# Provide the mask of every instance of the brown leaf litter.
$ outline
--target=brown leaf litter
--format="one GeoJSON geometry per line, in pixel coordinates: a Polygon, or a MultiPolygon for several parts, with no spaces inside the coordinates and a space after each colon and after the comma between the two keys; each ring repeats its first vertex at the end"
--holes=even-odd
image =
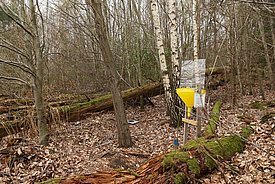
{"type": "MultiPolygon", "coordinates": [[[[114,113],[111,111],[107,111],[91,114],[90,118],[76,122],[64,122],[51,126],[51,144],[47,147],[38,146],[36,141],[37,137],[30,137],[26,132],[3,138],[0,148],[0,183],[32,183],[45,180],[49,178],[69,178],[73,176],[80,175],[87,176],[80,179],[75,178],[68,181],[78,181],[86,179],[86,183],[92,182],[97,170],[107,172],[98,172],[97,175],[102,175],[102,179],[107,178],[103,175],[113,174],[117,174],[114,169],[118,170],[128,169],[129,174],[124,173],[125,176],[131,177],[136,168],[143,169],[145,161],[173,149],[173,140],[176,136],[182,144],[183,132],[183,128],[175,129],[169,126],[169,119],[165,114],[165,107],[162,95],[152,98],[155,107],[147,106],[144,112],[140,111],[138,107],[128,107],[127,112],[128,119],[139,121],[134,125],[130,125],[131,134],[134,142],[134,146],[126,149],[118,147],[114,113]],[[18,138],[22,139],[20,141],[11,143],[18,138]]],[[[224,103],[222,107],[220,124],[218,130],[218,135],[227,135],[240,132],[242,125],[249,123],[253,125],[255,131],[248,140],[248,144],[246,150],[242,153],[237,155],[230,161],[220,164],[219,170],[200,179],[198,182],[205,183],[275,183],[275,156],[274,145],[275,141],[274,128],[274,119],[271,118],[267,123],[261,123],[261,117],[268,111],[274,110],[274,107],[262,110],[258,109],[252,109],[249,104],[256,100],[260,101],[260,97],[256,96],[246,96],[239,100],[238,106],[233,107],[228,103],[224,103]]],[[[271,92],[266,95],[267,101],[275,98],[275,92],[271,92]]],[[[194,131],[190,132],[193,136],[194,131]]]]}

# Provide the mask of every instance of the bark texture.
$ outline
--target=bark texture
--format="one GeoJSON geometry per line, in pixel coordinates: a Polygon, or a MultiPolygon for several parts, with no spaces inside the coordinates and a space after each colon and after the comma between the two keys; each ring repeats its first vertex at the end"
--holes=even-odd
{"type": "Polygon", "coordinates": [[[125,109],[121,95],[120,84],[121,82],[117,72],[115,63],[110,46],[107,35],[108,34],[102,11],[102,1],[100,0],[90,0],[92,1],[88,1],[92,7],[95,18],[94,18],[96,26],[96,31],[98,38],[99,45],[102,55],[104,63],[107,67],[109,71],[110,75],[110,83],[113,103],[116,119],[118,132],[119,146],[122,147],[130,147],[132,144],[131,136],[130,133],[126,117],[125,109]]]}
{"type": "Polygon", "coordinates": [[[44,145],[48,145],[48,141],[49,137],[47,124],[45,114],[44,102],[43,95],[43,72],[44,64],[42,55],[42,51],[40,45],[40,41],[38,29],[38,25],[36,19],[37,19],[36,15],[35,6],[33,0],[30,0],[31,16],[32,20],[33,38],[33,44],[34,56],[36,67],[36,76],[34,79],[34,91],[35,105],[37,114],[37,118],[39,134],[39,144],[44,145]]]}
{"type": "Polygon", "coordinates": [[[157,38],[157,46],[159,58],[161,73],[163,84],[165,94],[166,102],[169,103],[171,98],[171,90],[169,77],[167,67],[165,56],[163,38],[163,34],[161,30],[160,23],[159,11],[158,6],[157,0],[151,0],[151,9],[153,18],[154,28],[155,34],[157,38]]]}

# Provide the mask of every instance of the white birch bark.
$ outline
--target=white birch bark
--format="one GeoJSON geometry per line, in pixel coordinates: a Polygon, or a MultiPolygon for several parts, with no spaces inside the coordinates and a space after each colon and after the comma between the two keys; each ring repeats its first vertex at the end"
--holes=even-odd
{"type": "Polygon", "coordinates": [[[151,0],[151,9],[153,18],[154,28],[155,34],[157,38],[157,45],[159,57],[160,67],[162,73],[162,77],[164,88],[166,100],[168,103],[171,98],[170,84],[167,67],[165,56],[163,40],[163,36],[160,25],[160,20],[158,7],[157,0],[151,0]]]}
{"type": "MultiPolygon", "coordinates": [[[[198,54],[198,33],[197,16],[197,1],[195,0],[193,0],[192,6],[192,10],[193,26],[193,34],[194,36],[193,41],[194,53],[193,51],[194,57],[194,61],[197,61],[199,59],[198,54]]],[[[196,86],[195,86],[197,89],[198,85],[197,87],[199,80],[199,76],[197,62],[195,62],[194,67],[195,80],[196,86]]]]}
{"type": "Polygon", "coordinates": [[[178,48],[178,41],[177,20],[177,16],[176,11],[177,13],[176,5],[176,1],[174,0],[169,0],[168,4],[169,8],[170,29],[171,39],[171,52],[172,70],[172,75],[174,82],[178,82],[180,75],[179,63],[178,48]]]}

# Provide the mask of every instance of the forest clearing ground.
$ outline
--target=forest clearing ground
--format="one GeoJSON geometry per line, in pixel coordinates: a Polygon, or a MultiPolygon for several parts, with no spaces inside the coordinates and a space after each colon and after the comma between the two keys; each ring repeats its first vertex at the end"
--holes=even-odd
{"type": "MultiPolygon", "coordinates": [[[[90,118],[76,122],[63,122],[51,127],[51,141],[50,146],[46,147],[38,146],[36,142],[37,137],[24,137],[24,141],[9,148],[14,154],[7,156],[0,153],[0,183],[31,183],[55,177],[69,177],[74,175],[89,174],[98,170],[109,170],[121,168],[134,170],[147,160],[153,156],[167,151],[173,149],[172,143],[175,136],[175,129],[169,126],[169,118],[165,114],[166,111],[162,94],[151,99],[156,107],[146,106],[145,111],[141,112],[138,107],[127,107],[127,114],[128,118],[139,122],[134,125],[130,125],[130,128],[134,143],[133,147],[127,149],[117,148],[117,138],[115,122],[115,118],[112,111],[105,111],[91,114],[90,118]]],[[[242,126],[246,124],[240,117],[245,117],[249,118],[254,126],[255,131],[249,139],[249,143],[244,153],[239,154],[224,164],[221,164],[220,169],[212,174],[200,179],[201,183],[245,183],[274,183],[275,167],[274,147],[275,143],[274,126],[274,118],[265,123],[260,122],[262,116],[269,111],[275,111],[274,107],[263,109],[252,109],[250,104],[254,101],[261,101],[259,96],[246,96],[239,100],[238,107],[233,107],[228,103],[224,103],[222,107],[220,126],[218,126],[218,135],[227,135],[239,132],[242,126]],[[233,166],[235,171],[229,169],[229,165],[233,166]]],[[[213,100],[219,98],[216,94],[225,93],[223,88],[213,91],[210,95],[213,100]]],[[[1,142],[0,150],[6,149],[8,143],[12,136],[3,139],[1,142]]],[[[267,101],[274,100],[275,92],[268,91],[266,98],[267,101]]],[[[182,144],[183,132],[182,128],[177,130],[179,141],[182,144]]]]}

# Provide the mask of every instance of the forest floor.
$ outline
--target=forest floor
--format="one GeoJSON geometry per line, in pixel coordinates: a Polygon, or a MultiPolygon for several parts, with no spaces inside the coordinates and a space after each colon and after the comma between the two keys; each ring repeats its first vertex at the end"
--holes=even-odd
{"type": "MultiPolygon", "coordinates": [[[[92,173],[98,170],[109,170],[121,168],[134,170],[147,160],[157,155],[173,149],[173,139],[177,137],[182,144],[183,132],[183,128],[175,129],[169,126],[169,118],[165,113],[166,111],[162,94],[151,99],[155,106],[146,106],[144,111],[140,111],[139,107],[127,107],[127,115],[129,119],[139,121],[134,125],[130,125],[130,130],[133,138],[134,146],[127,149],[117,147],[117,136],[113,111],[105,111],[97,113],[92,113],[90,118],[81,121],[73,122],[60,122],[50,126],[50,144],[47,148],[37,145],[37,136],[30,136],[30,132],[25,132],[15,135],[8,136],[2,139],[0,145],[0,184],[5,183],[32,183],[45,180],[49,178],[64,178],[71,177],[75,175],[83,175],[92,173]]],[[[274,117],[265,122],[260,121],[262,117],[270,112],[275,112],[275,107],[267,107],[260,104],[264,103],[256,90],[254,95],[249,95],[238,99],[238,105],[234,107],[228,102],[230,102],[226,87],[210,92],[210,103],[220,99],[224,102],[222,106],[220,122],[218,129],[218,135],[230,135],[238,133],[243,125],[248,123],[252,124],[255,131],[248,139],[247,146],[244,152],[236,155],[229,161],[220,164],[218,170],[200,179],[199,182],[204,184],[217,183],[275,183],[275,132],[274,117]],[[259,105],[250,105],[256,101],[260,101],[259,105]]],[[[270,101],[275,99],[275,91],[266,91],[266,101],[270,101]]],[[[195,129],[191,127],[190,138],[194,138],[195,129]]]]}

